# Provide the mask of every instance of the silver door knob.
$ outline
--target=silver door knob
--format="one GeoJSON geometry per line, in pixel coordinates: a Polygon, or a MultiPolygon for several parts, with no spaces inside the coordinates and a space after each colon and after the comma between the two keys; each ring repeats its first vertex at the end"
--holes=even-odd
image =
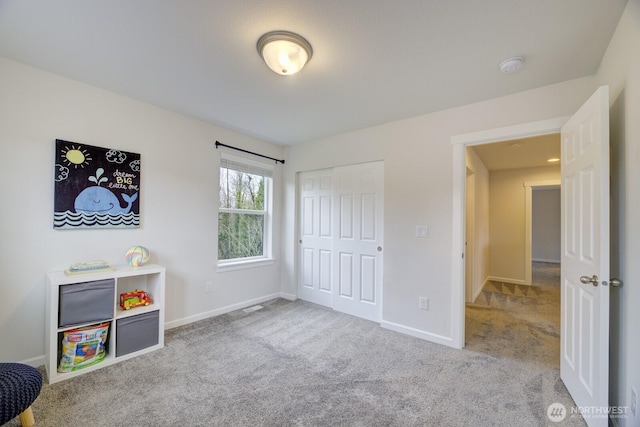
{"type": "Polygon", "coordinates": [[[382,247],[380,246],[378,246],[377,249],[378,252],[381,252],[382,251],[382,247]]]}
{"type": "Polygon", "coordinates": [[[605,281],[603,281],[602,285],[606,286],[609,284],[614,287],[619,287],[622,285],[622,281],[616,278],[611,278],[609,282],[605,281]]]}
{"type": "Polygon", "coordinates": [[[598,286],[598,276],[596,275],[594,275],[591,277],[584,275],[585,276],[581,276],[580,279],[581,283],[585,284],[589,284],[590,283],[594,286],[598,286]]]}

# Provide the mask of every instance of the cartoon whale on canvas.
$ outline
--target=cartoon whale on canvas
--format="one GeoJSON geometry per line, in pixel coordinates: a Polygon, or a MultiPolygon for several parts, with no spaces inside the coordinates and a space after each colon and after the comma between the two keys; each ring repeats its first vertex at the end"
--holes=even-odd
{"type": "Polygon", "coordinates": [[[122,197],[127,204],[127,207],[122,208],[119,200],[113,192],[100,186],[102,182],[107,181],[107,178],[101,177],[104,172],[104,168],[98,168],[96,172],[96,176],[90,176],[88,180],[98,185],[85,188],[76,198],[74,204],[75,212],[90,214],[96,213],[116,215],[121,214],[129,214],[133,203],[138,198],[138,193],[133,194],[132,196],[122,193],[122,197]]]}
{"type": "Polygon", "coordinates": [[[130,212],[133,202],[137,199],[138,193],[133,194],[132,196],[122,193],[122,197],[127,204],[126,208],[121,207],[120,202],[116,195],[108,189],[97,186],[93,186],[85,189],[77,196],[74,203],[75,211],[79,213],[85,213],[89,214],[93,213],[110,214],[115,215],[122,214],[126,214],[130,212]]]}

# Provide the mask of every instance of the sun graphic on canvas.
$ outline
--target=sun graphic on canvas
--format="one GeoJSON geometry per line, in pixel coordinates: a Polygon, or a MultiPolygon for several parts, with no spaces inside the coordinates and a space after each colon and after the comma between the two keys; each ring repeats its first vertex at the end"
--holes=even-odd
{"type": "Polygon", "coordinates": [[[84,149],[80,146],[76,146],[72,145],[71,148],[67,147],[63,148],[61,156],[63,158],[63,162],[68,166],[73,166],[77,169],[79,167],[85,168],[83,167],[88,164],[92,160],[88,151],[84,149]]]}

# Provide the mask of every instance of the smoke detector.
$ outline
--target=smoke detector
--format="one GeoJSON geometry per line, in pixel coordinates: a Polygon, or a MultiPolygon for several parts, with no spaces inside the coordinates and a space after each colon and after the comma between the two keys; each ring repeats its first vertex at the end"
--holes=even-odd
{"type": "Polygon", "coordinates": [[[512,73],[518,70],[522,67],[523,61],[523,57],[516,56],[516,57],[507,58],[499,64],[499,68],[501,72],[507,74],[512,73]]]}

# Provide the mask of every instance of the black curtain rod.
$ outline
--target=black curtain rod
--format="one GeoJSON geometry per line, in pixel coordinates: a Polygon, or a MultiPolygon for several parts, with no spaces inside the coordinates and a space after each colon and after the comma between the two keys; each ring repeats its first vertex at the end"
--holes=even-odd
{"type": "Polygon", "coordinates": [[[267,156],[257,153],[246,150],[228,145],[221,143],[218,141],[215,142],[216,149],[220,146],[228,148],[246,153],[257,156],[275,161],[277,163],[275,164],[280,163],[284,164],[286,160],[282,160],[267,156]]]}

